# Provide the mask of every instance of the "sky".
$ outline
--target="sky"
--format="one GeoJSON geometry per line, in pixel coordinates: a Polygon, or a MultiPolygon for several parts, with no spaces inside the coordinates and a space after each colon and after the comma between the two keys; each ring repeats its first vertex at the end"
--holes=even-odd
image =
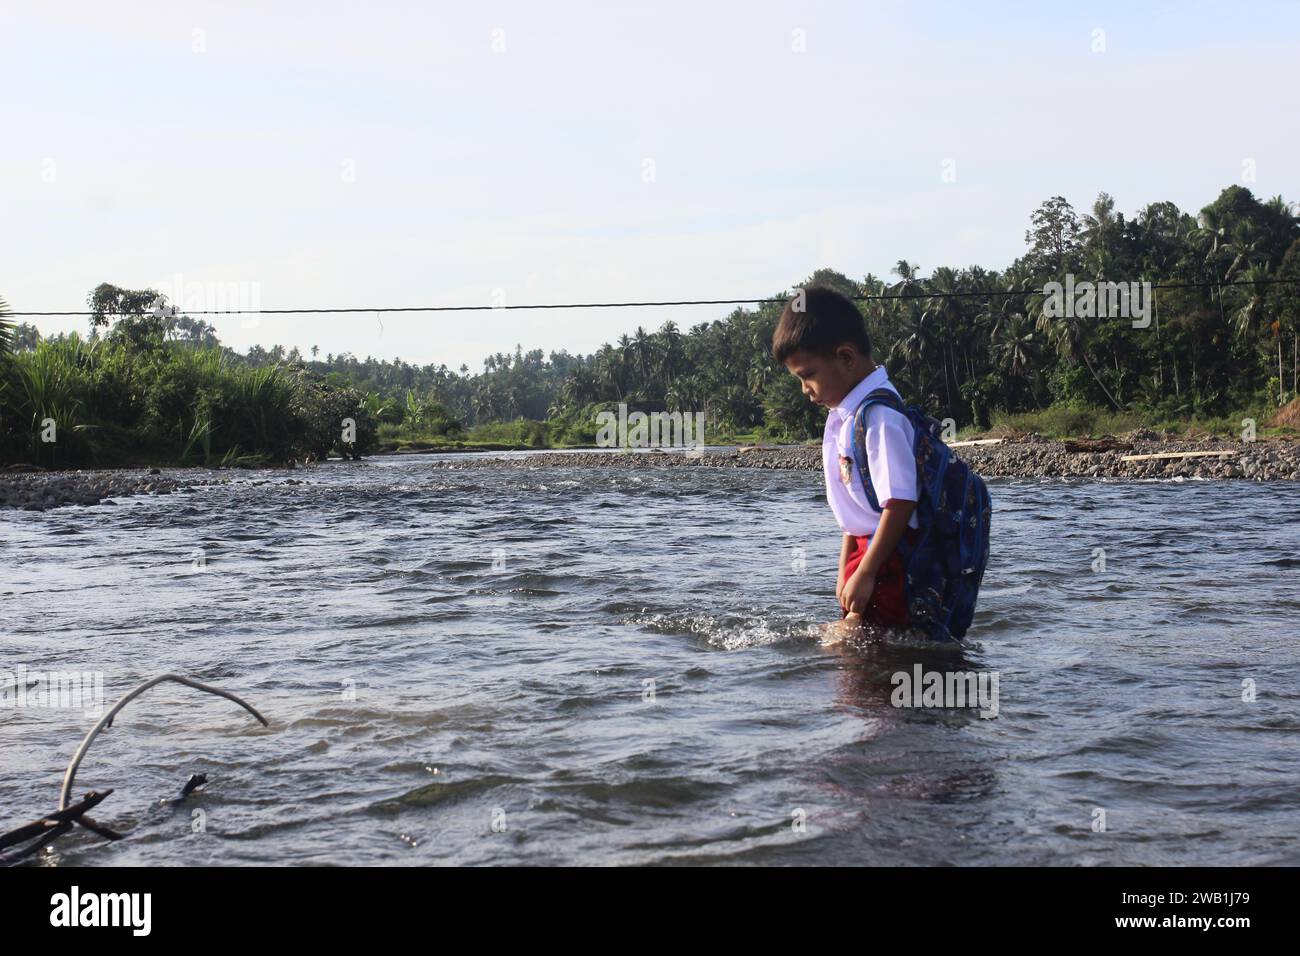
{"type": "MultiPolygon", "coordinates": [[[[5,3],[0,30],[3,149],[0,160],[0,293],[15,311],[78,311],[98,283],[162,290],[188,308],[354,308],[761,297],[792,287],[822,266],[858,279],[907,259],[927,274],[938,265],[1004,267],[1022,253],[1030,212],[1056,194],[1084,212],[1104,189],[1129,216],[1148,202],[1168,200],[1193,213],[1235,182],[1262,196],[1300,200],[1300,3],[928,3],[920,2],[570,3],[140,2],[5,3]]],[[[623,333],[724,318],[726,306],[610,310],[210,317],[224,343],[242,351],[255,343],[482,369],[483,357],[516,347],[588,353],[623,333]]],[[[28,318],[44,332],[87,329],[86,318],[28,318]]]]}

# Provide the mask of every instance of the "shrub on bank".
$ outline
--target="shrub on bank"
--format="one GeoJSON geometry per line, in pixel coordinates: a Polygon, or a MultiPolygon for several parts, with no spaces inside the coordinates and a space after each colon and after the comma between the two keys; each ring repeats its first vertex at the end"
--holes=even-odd
{"type": "Polygon", "coordinates": [[[489,423],[477,426],[469,431],[466,439],[472,442],[497,443],[535,448],[547,448],[552,446],[552,431],[550,423],[538,421],[522,420],[489,423]]]}
{"type": "MultiPolygon", "coordinates": [[[[1265,397],[1236,414],[1218,415],[1179,415],[1160,408],[1140,409],[1118,412],[1105,408],[1063,403],[1058,403],[1038,411],[1009,414],[999,411],[993,412],[991,426],[987,433],[996,437],[1017,433],[1035,433],[1054,439],[1121,434],[1139,429],[1146,429],[1178,435],[1215,435],[1227,438],[1240,438],[1245,420],[1254,420],[1259,435],[1280,431],[1269,424],[1277,410],[1275,403],[1265,397]]],[[[968,428],[961,433],[962,438],[985,433],[978,429],[968,428]]]]}
{"type": "Polygon", "coordinates": [[[0,464],[26,462],[47,467],[79,467],[136,464],[217,464],[239,460],[275,463],[336,452],[355,457],[374,450],[377,429],[356,388],[336,386],[300,367],[279,365],[252,367],[229,362],[218,348],[150,340],[145,347],[123,338],[85,340],[72,335],[43,340],[34,349],[7,356],[0,368],[0,464]]]}

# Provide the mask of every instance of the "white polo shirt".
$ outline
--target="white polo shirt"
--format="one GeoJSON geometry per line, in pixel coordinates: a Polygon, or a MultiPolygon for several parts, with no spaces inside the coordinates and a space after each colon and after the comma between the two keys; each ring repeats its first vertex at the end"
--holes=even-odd
{"type": "MultiPolygon", "coordinates": [[[[828,414],[823,441],[823,462],[828,501],[842,532],[856,536],[872,536],[878,527],[880,514],[870,507],[853,452],[853,419],[858,406],[869,393],[883,387],[898,394],[881,365],[865,378],[828,414]]],[[[905,415],[877,403],[868,408],[865,439],[868,463],[878,501],[882,508],[889,499],[918,501],[916,466],[912,445],[915,431],[905,415]]],[[[918,528],[917,518],[913,513],[908,526],[918,528]]]]}

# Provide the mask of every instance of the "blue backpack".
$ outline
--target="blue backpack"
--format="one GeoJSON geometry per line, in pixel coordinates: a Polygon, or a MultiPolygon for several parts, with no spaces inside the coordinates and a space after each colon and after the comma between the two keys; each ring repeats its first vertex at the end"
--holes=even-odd
{"type": "Polygon", "coordinates": [[[881,387],[867,395],[854,415],[854,455],[871,509],[881,511],[869,472],[865,436],[868,407],[878,403],[905,415],[914,428],[913,449],[917,465],[919,501],[915,512],[919,528],[900,539],[899,552],[906,573],[904,591],[912,626],[928,631],[934,639],[951,640],[963,638],[973,617],[979,587],[988,560],[991,502],[986,483],[939,438],[943,426],[914,405],[905,408],[895,392],[881,387]]]}

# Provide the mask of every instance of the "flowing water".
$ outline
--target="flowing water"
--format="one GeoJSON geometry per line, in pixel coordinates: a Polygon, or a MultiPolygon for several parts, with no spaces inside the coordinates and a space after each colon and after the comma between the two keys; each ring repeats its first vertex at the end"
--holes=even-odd
{"type": "MultiPolygon", "coordinates": [[[[102,671],[107,705],[148,676],[177,671],[243,695],[271,720],[266,730],[233,704],[172,683],[134,700],[90,749],[75,789],[117,788],[94,816],[130,836],[114,845],[77,830],[42,859],[46,864],[791,864],[1300,864],[1300,651],[1300,484],[993,481],[994,548],[969,646],[949,653],[871,634],[834,642],[819,626],[837,615],[832,584],[839,543],[816,473],[684,468],[445,470],[417,455],[293,473],[253,474],[222,488],[44,513],[0,512],[0,669],[102,671]],[[997,674],[996,717],[972,708],[894,707],[895,673],[935,670],[997,674]],[[210,782],[181,806],[167,804],[193,772],[210,782]]],[[[0,832],[54,809],[64,767],[95,717],[78,708],[0,708],[0,832]]]]}

